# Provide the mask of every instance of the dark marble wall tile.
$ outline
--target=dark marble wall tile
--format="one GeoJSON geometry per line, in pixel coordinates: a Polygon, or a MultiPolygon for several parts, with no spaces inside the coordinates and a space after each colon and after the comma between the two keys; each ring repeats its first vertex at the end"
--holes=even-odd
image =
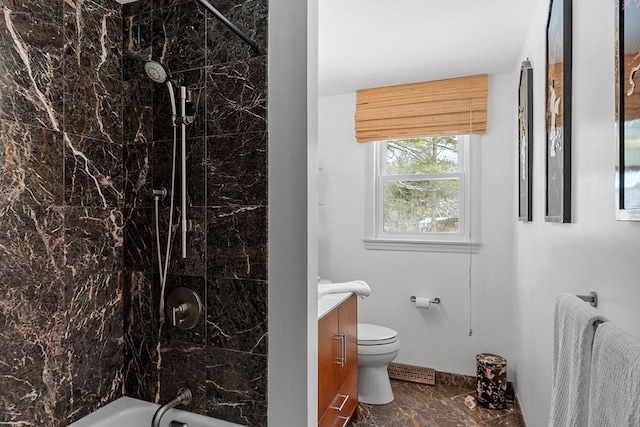
{"type": "Polygon", "coordinates": [[[262,281],[215,279],[207,281],[207,344],[213,347],[265,355],[267,354],[267,283],[262,281]]]}
{"type": "Polygon", "coordinates": [[[128,207],[149,207],[153,206],[152,166],[152,144],[126,144],[124,148],[123,158],[124,164],[124,205],[128,207]]]}
{"type": "Polygon", "coordinates": [[[18,122],[0,120],[0,206],[11,206],[17,203],[32,205],[61,205],[63,201],[63,182],[60,178],[63,174],[63,140],[60,132],[24,125],[18,122]]]}
{"type": "MultiPolygon", "coordinates": [[[[242,1],[232,0],[223,0],[215,3],[215,8],[239,28],[244,34],[257,44],[260,50],[260,55],[266,55],[267,37],[267,0],[246,0],[242,1]]],[[[212,65],[247,59],[256,54],[243,40],[232,32],[211,13],[207,11],[207,36],[206,65],[212,65]]]]}
{"type": "Polygon", "coordinates": [[[65,406],[60,397],[69,395],[70,381],[68,366],[61,342],[64,332],[64,322],[61,315],[62,311],[50,311],[50,307],[41,307],[38,298],[63,301],[62,294],[63,287],[60,282],[51,282],[54,287],[49,295],[33,293],[34,289],[26,286],[22,290],[14,289],[15,293],[8,293],[3,289],[3,300],[0,306],[0,338],[4,344],[0,350],[0,391],[0,424],[5,425],[25,426],[36,425],[59,427],[68,425],[64,420],[59,419],[59,414],[64,413],[65,406]],[[48,324],[41,324],[31,317],[35,315],[50,315],[48,324]]]}
{"type": "Polygon", "coordinates": [[[106,142],[64,133],[65,145],[65,200],[67,205],[74,206],[99,206],[103,207],[122,206],[124,197],[122,177],[123,163],[123,144],[106,142]]]}
{"type": "Polygon", "coordinates": [[[125,4],[122,7],[122,11],[123,17],[128,17],[148,12],[151,10],[152,2],[151,0],[143,0],[141,1],[140,0],[125,4]]]}
{"type": "Polygon", "coordinates": [[[68,283],[66,288],[67,322],[63,344],[69,359],[69,370],[72,378],[70,394],[67,401],[67,422],[75,421],[101,406],[121,396],[123,384],[124,351],[123,336],[123,315],[122,286],[119,272],[92,274],[80,281],[68,283]]]}
{"type": "Polygon", "coordinates": [[[67,270],[69,274],[67,282],[73,286],[82,286],[87,277],[98,272],[104,273],[121,271],[123,266],[123,219],[121,210],[117,208],[110,209],[96,208],[68,207],[65,210],[65,225],[64,229],[65,235],[67,270]]]}
{"type": "MultiPolygon", "coordinates": [[[[120,10],[123,6],[116,0],[88,0],[95,3],[104,8],[109,9],[116,9],[120,10]]],[[[67,1],[69,0],[64,0],[67,1]]]]}
{"type": "Polygon", "coordinates": [[[192,1],[175,6],[156,10],[152,13],[153,20],[152,26],[153,32],[153,57],[159,62],[166,65],[171,72],[195,69],[205,65],[205,29],[206,25],[205,14],[205,9],[196,2],[192,1]]]}
{"type": "MultiPolygon", "coordinates": [[[[183,276],[168,274],[165,286],[165,302],[173,290],[182,287],[190,289],[196,293],[200,299],[202,304],[202,311],[198,322],[192,329],[184,330],[176,327],[171,324],[170,314],[165,311],[165,317],[161,337],[163,343],[178,342],[199,344],[204,346],[206,337],[205,305],[205,281],[203,277],[183,276]]],[[[154,283],[153,292],[155,305],[159,306],[161,284],[158,275],[154,275],[154,283]]]]}
{"type": "Polygon", "coordinates": [[[66,133],[108,141],[112,143],[121,143],[123,126],[122,113],[122,82],[102,75],[88,69],[65,69],[64,82],[64,129],[66,133]]]}
{"type": "Polygon", "coordinates": [[[209,347],[207,351],[206,382],[207,399],[206,406],[206,415],[213,417],[223,419],[243,425],[259,427],[267,425],[267,356],[235,352],[209,347]]]}
{"type": "MultiPolygon", "coordinates": [[[[126,81],[134,79],[146,79],[146,75],[144,71],[144,63],[152,58],[152,21],[150,12],[140,12],[140,14],[135,14],[127,15],[123,20],[123,80],[126,81]]],[[[139,7],[144,8],[143,5],[149,6],[150,1],[137,1],[128,5],[140,5],[139,7]]],[[[123,13],[127,7],[135,7],[124,5],[123,13]]]]}
{"type": "Polygon", "coordinates": [[[251,60],[232,63],[228,65],[208,67],[206,76],[207,104],[207,132],[209,136],[253,132],[266,131],[267,96],[266,89],[266,56],[251,60]]]}
{"type": "Polygon", "coordinates": [[[65,270],[64,212],[62,208],[18,206],[8,209],[4,205],[0,211],[0,276],[0,286],[20,287],[24,284],[34,284],[52,281],[56,279],[62,280],[65,270]]]}
{"type": "Polygon", "coordinates": [[[0,105],[0,119],[10,120],[54,130],[61,130],[63,102],[60,78],[62,71],[62,2],[48,2],[33,8],[30,3],[14,2],[6,2],[2,7],[3,19],[0,19],[0,105]]]}
{"type": "MultiPolygon", "coordinates": [[[[130,108],[126,123],[123,116],[122,79],[122,22],[119,5],[114,0],[5,0],[0,6],[0,157],[0,341],[12,344],[0,350],[0,424],[65,426],[121,395],[125,385],[124,288],[120,280],[123,264],[123,121],[133,143],[151,143],[151,107],[130,108]],[[134,124],[133,116],[143,119],[134,124]]],[[[130,257],[137,269],[151,261],[131,254],[141,254],[142,229],[129,228],[127,236],[130,257]]],[[[157,372],[152,350],[148,350],[150,365],[138,378],[152,394],[153,372],[157,372]]],[[[127,346],[129,353],[143,359],[141,348],[154,348],[142,339],[127,346]]],[[[128,225],[142,223],[142,216],[130,215],[128,225]]],[[[151,100],[150,85],[139,97],[151,100]]],[[[135,288],[131,279],[126,285],[129,296],[135,288]]],[[[135,299],[129,297],[129,312],[135,299]]]]}
{"type": "Polygon", "coordinates": [[[153,10],[159,9],[162,8],[173,7],[184,4],[189,3],[195,3],[195,0],[150,0],[151,5],[153,10]]]}
{"type": "Polygon", "coordinates": [[[27,57],[20,58],[18,53],[9,48],[0,47],[0,101],[4,107],[0,111],[0,119],[10,120],[54,130],[62,130],[63,92],[59,80],[62,70],[60,58],[53,55],[41,54],[37,51],[29,51],[27,57]],[[24,69],[23,60],[29,63],[30,70],[24,69]]]}
{"type": "Polygon", "coordinates": [[[150,208],[127,208],[123,210],[124,218],[123,241],[124,263],[124,269],[127,271],[132,271],[151,272],[154,256],[153,233],[153,210],[150,208]]]}
{"type": "Polygon", "coordinates": [[[158,359],[157,347],[158,341],[157,308],[152,298],[152,275],[148,273],[136,272],[124,273],[123,288],[124,335],[124,371],[125,395],[148,401],[154,401],[158,382],[158,372],[156,366],[158,359]]]}
{"type": "Polygon", "coordinates": [[[161,357],[160,380],[160,401],[165,402],[175,398],[179,389],[185,387],[190,389],[193,396],[193,400],[186,410],[200,414],[204,414],[206,406],[205,386],[205,376],[203,370],[205,363],[205,351],[202,345],[175,342],[171,342],[161,347],[160,352],[161,357]]]}
{"type": "Polygon", "coordinates": [[[206,163],[207,206],[252,205],[265,205],[267,200],[267,136],[265,132],[214,137],[207,138],[206,163]]]}
{"type": "MultiPolygon", "coordinates": [[[[173,157],[174,145],[172,141],[163,141],[154,143],[153,150],[153,184],[155,189],[165,188],[169,193],[172,189],[172,165],[175,160],[175,183],[174,190],[176,206],[180,206],[181,194],[181,160],[182,156],[180,140],[176,146],[176,158],[173,157]]],[[[187,207],[202,207],[205,203],[205,194],[204,169],[205,143],[203,138],[191,138],[186,141],[187,191],[187,207]]],[[[161,206],[169,206],[171,197],[167,197],[162,201],[161,206]]]]}
{"type": "Polygon", "coordinates": [[[89,69],[102,76],[107,76],[121,80],[122,72],[122,19],[120,9],[115,2],[98,2],[90,0],[69,0],[64,3],[64,31],[65,53],[65,69],[67,73],[72,69],[76,70],[89,69]]]}
{"type": "Polygon", "coordinates": [[[181,236],[180,229],[176,227],[176,232],[173,237],[171,261],[169,267],[169,271],[174,274],[180,274],[192,276],[204,276],[206,269],[206,219],[205,208],[192,208],[187,210],[188,229],[187,236],[187,257],[182,259],[181,252],[181,236]]]}
{"type": "Polygon", "coordinates": [[[267,274],[267,228],[266,207],[240,207],[236,208],[207,208],[207,275],[209,279],[220,278],[234,278],[266,280],[267,274]]]}
{"type": "MultiPolygon", "coordinates": [[[[177,199],[174,210],[171,245],[171,252],[168,270],[169,274],[174,274],[188,276],[204,276],[206,271],[205,262],[206,240],[205,215],[204,208],[192,208],[187,210],[187,217],[189,224],[187,235],[187,257],[183,259],[181,255],[182,236],[181,233],[179,201],[177,199]]],[[[169,208],[162,208],[160,214],[160,245],[164,263],[167,244],[167,235],[169,220],[169,208]]],[[[158,271],[157,264],[157,256],[154,256],[154,271],[158,271]]],[[[157,243],[154,239],[154,248],[157,243]]],[[[154,249],[154,254],[157,250],[158,249],[154,249]]]]}
{"type": "Polygon", "coordinates": [[[137,80],[127,81],[123,82],[123,142],[126,144],[139,144],[150,143],[152,140],[152,107],[150,101],[152,94],[152,81],[146,78],[137,80]]]}
{"type": "MultiPolygon", "coordinates": [[[[179,91],[177,86],[185,86],[191,91],[193,103],[192,105],[195,115],[195,119],[193,123],[187,125],[187,137],[191,138],[204,136],[206,117],[205,110],[206,104],[204,95],[205,91],[204,69],[195,70],[182,72],[175,72],[171,74],[174,85],[177,113],[180,113],[179,91]]],[[[171,118],[172,112],[169,92],[166,84],[153,84],[153,141],[173,140],[173,130],[171,118]]],[[[178,128],[178,140],[180,137],[180,133],[178,128]]]]}
{"type": "Polygon", "coordinates": [[[53,1],[38,1],[4,0],[0,6],[3,10],[4,19],[0,20],[0,44],[7,46],[16,40],[9,34],[15,32],[27,46],[40,49],[53,46],[62,48],[63,42],[62,26],[63,20],[63,2],[53,1]],[[4,38],[8,37],[11,41],[4,38]]]}
{"type": "Polygon", "coordinates": [[[68,368],[62,344],[66,325],[62,271],[64,261],[63,216],[61,210],[23,206],[0,212],[0,315],[0,341],[6,344],[0,347],[0,421],[9,425],[64,425],[56,420],[59,412],[59,396],[68,393],[69,385],[68,368]]]}
{"type": "Polygon", "coordinates": [[[63,410],[60,406],[60,396],[68,394],[70,382],[69,371],[62,343],[66,327],[64,273],[65,258],[64,253],[63,214],[62,209],[20,205],[8,206],[3,203],[0,212],[0,314],[0,341],[6,344],[0,348],[0,413],[0,423],[11,425],[67,425],[57,419],[63,410]]]}

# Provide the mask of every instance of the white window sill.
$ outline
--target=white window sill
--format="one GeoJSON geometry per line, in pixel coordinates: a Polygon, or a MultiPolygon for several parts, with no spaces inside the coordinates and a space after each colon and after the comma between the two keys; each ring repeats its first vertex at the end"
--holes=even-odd
{"type": "Polygon", "coordinates": [[[455,253],[471,253],[478,254],[481,244],[480,242],[458,241],[431,241],[421,240],[399,239],[368,238],[363,240],[366,250],[410,251],[434,252],[455,253]]]}

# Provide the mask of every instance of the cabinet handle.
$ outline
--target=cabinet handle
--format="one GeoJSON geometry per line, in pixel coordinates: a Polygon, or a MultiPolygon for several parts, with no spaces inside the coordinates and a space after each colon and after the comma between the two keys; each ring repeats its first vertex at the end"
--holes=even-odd
{"type": "Polygon", "coordinates": [[[349,421],[350,421],[350,417],[346,417],[340,416],[336,419],[340,420],[344,420],[344,421],[341,427],[346,427],[349,421]]]}
{"type": "Polygon", "coordinates": [[[330,409],[334,409],[340,412],[342,410],[349,399],[349,395],[344,395],[338,394],[336,398],[336,400],[339,398],[343,398],[343,401],[339,407],[335,406],[331,406],[330,409]]]}
{"type": "Polygon", "coordinates": [[[335,336],[334,335],[334,339],[339,341],[339,353],[334,362],[336,364],[340,365],[341,367],[345,366],[346,362],[346,333],[342,333],[335,336]]]}
{"type": "Polygon", "coordinates": [[[335,336],[334,335],[333,339],[339,341],[338,354],[336,358],[334,359],[334,363],[338,365],[343,366],[343,357],[344,359],[343,352],[343,334],[339,334],[335,336]]]}

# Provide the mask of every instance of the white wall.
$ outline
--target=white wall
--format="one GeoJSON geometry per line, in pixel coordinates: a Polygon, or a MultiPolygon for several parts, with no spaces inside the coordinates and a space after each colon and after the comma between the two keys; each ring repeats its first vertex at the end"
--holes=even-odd
{"type": "Polygon", "coordinates": [[[316,275],[317,271],[316,158],[316,117],[317,79],[316,75],[317,41],[317,3],[313,0],[270,0],[269,5],[269,56],[268,61],[269,119],[268,123],[269,145],[268,173],[269,177],[269,220],[268,259],[269,311],[268,388],[268,425],[277,427],[286,426],[317,426],[317,308],[316,275]]]}
{"type": "MultiPolygon", "coordinates": [[[[583,295],[594,289],[599,295],[599,310],[634,335],[640,334],[640,224],[615,221],[614,192],[615,142],[614,137],[614,2],[606,0],[573,0],[573,142],[573,224],[552,224],[544,222],[545,124],[545,36],[548,2],[542,2],[534,19],[527,42],[522,52],[522,59],[529,58],[534,70],[534,172],[533,224],[518,223],[515,227],[515,244],[514,339],[517,358],[516,387],[528,427],[547,426],[550,402],[551,384],[553,308],[556,296],[564,291],[583,295]]],[[[511,87],[517,87],[519,67],[513,73],[511,87]]],[[[516,204],[516,193],[512,192],[508,197],[516,204]]]]}
{"type": "Polygon", "coordinates": [[[513,115],[517,102],[510,74],[490,75],[489,115],[488,132],[480,138],[481,237],[482,247],[479,254],[472,256],[472,318],[473,336],[469,337],[469,254],[367,250],[363,246],[365,208],[365,162],[368,144],[356,144],[353,127],[355,95],[349,94],[320,98],[319,109],[319,188],[321,204],[319,208],[319,274],[334,281],[364,279],[372,288],[372,296],[359,302],[359,320],[388,326],[398,331],[402,346],[396,362],[435,368],[441,371],[475,375],[475,354],[482,352],[495,352],[510,359],[512,354],[512,264],[513,228],[516,211],[512,202],[516,162],[513,138],[517,124],[513,115]],[[429,310],[418,310],[408,301],[411,295],[441,298],[442,304],[429,310]]]}

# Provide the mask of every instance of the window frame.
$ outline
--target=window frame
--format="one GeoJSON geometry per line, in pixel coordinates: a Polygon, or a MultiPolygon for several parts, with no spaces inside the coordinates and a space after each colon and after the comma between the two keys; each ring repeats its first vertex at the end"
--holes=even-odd
{"type": "Polygon", "coordinates": [[[480,245],[479,238],[478,191],[478,135],[458,135],[458,172],[409,175],[382,175],[383,166],[386,162],[386,141],[371,142],[367,155],[367,167],[365,209],[365,236],[363,240],[366,249],[377,250],[391,250],[478,253],[480,245]],[[392,233],[383,231],[383,198],[385,182],[415,180],[432,180],[458,178],[460,194],[459,209],[459,233],[392,233]]]}

